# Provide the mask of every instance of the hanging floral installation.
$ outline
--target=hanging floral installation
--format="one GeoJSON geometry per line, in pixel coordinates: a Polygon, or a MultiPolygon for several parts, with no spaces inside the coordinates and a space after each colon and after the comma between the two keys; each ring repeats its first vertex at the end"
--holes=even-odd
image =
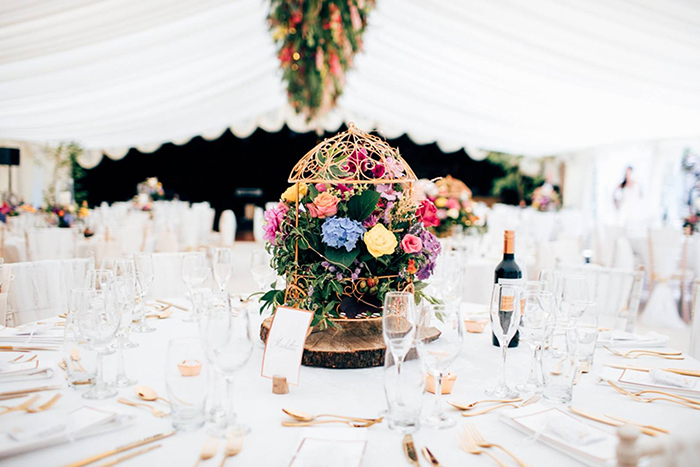
{"type": "Polygon", "coordinates": [[[271,0],[271,7],[268,19],[273,38],[279,47],[278,55],[283,73],[283,79],[287,84],[288,98],[295,111],[306,116],[307,121],[323,115],[333,108],[342,92],[346,73],[351,68],[354,56],[362,47],[362,35],[366,29],[369,12],[374,6],[375,0],[271,0]]]}

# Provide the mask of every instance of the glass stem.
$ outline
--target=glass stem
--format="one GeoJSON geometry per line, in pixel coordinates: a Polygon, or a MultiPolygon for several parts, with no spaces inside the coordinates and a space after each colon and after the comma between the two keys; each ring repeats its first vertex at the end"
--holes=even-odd
{"type": "Polygon", "coordinates": [[[506,357],[507,353],[506,353],[508,346],[509,342],[505,342],[501,345],[502,359],[502,369],[500,378],[499,383],[499,387],[504,388],[506,387],[506,357]]]}
{"type": "Polygon", "coordinates": [[[146,304],[145,306],[146,298],[146,294],[144,293],[140,298],[140,323],[142,327],[146,327],[147,326],[146,319],[146,304]]]}
{"type": "Polygon", "coordinates": [[[103,354],[101,350],[96,353],[96,361],[95,384],[95,388],[101,388],[104,386],[103,377],[103,354]]]}
{"type": "Polygon", "coordinates": [[[535,385],[535,386],[539,385],[539,381],[536,374],[537,356],[538,346],[533,346],[531,363],[529,377],[527,383],[530,385],[535,385]]]}
{"type": "Polygon", "coordinates": [[[234,408],[234,379],[231,375],[225,378],[226,384],[226,406],[227,420],[229,424],[233,424],[236,418],[236,414],[234,408]]]}
{"type": "Polygon", "coordinates": [[[435,382],[435,405],[433,413],[437,417],[442,418],[442,412],[443,414],[441,403],[442,390],[443,376],[442,372],[435,372],[434,376],[435,382]]]}

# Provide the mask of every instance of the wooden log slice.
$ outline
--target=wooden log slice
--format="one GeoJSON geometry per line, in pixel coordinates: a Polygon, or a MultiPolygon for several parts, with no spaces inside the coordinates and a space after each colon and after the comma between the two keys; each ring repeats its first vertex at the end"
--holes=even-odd
{"type": "MultiPolygon", "coordinates": [[[[343,369],[364,368],[383,366],[385,362],[385,346],[382,333],[382,317],[365,319],[338,319],[333,321],[340,327],[336,329],[327,329],[322,331],[316,328],[312,330],[305,343],[302,364],[306,366],[343,369]]],[[[263,320],[260,331],[261,340],[266,340],[273,318],[263,320]]],[[[431,327],[427,332],[430,340],[438,339],[439,331],[431,327]]]]}

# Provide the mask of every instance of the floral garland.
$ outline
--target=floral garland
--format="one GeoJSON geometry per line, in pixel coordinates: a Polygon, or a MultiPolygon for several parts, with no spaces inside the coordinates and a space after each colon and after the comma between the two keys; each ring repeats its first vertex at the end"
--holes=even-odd
{"type": "Polygon", "coordinates": [[[542,212],[553,211],[558,210],[561,204],[559,194],[549,185],[544,185],[534,189],[532,196],[532,207],[542,212]]]}
{"type": "Polygon", "coordinates": [[[368,14],[375,4],[374,0],[272,0],[268,21],[273,38],[279,46],[278,56],[283,72],[283,78],[287,83],[288,97],[291,105],[297,113],[306,115],[308,121],[331,110],[335,105],[344,85],[346,72],[352,65],[354,54],[362,49],[362,35],[366,29],[368,14]]]}
{"type": "MultiPolygon", "coordinates": [[[[346,317],[350,318],[374,316],[380,311],[384,295],[387,291],[400,289],[402,284],[412,283],[417,297],[424,296],[421,291],[426,284],[422,282],[432,275],[441,247],[436,237],[426,229],[424,215],[435,209],[431,202],[424,199],[418,206],[402,183],[368,184],[318,183],[311,185],[300,183],[290,187],[283,193],[277,206],[265,212],[264,237],[273,256],[272,265],[278,274],[287,278],[288,285],[299,275],[305,277],[304,290],[305,294],[299,306],[314,312],[313,325],[333,326],[330,318],[346,317]],[[298,226],[296,216],[297,192],[299,197],[298,226]]],[[[262,296],[261,301],[272,308],[285,302],[285,291],[272,289],[262,296]]],[[[363,166],[367,156],[357,151],[348,163],[363,166]]],[[[390,171],[392,168],[373,166],[373,171],[390,171]]]]}

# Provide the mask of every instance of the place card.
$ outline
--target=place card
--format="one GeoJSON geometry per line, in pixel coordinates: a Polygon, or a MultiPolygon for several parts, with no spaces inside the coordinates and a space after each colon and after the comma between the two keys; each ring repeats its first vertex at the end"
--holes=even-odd
{"type": "Polygon", "coordinates": [[[270,378],[277,376],[286,377],[289,384],[298,386],[301,364],[305,342],[311,321],[313,317],[313,312],[289,307],[282,306],[277,308],[272,320],[265,347],[261,373],[263,377],[270,378]]]}
{"type": "Polygon", "coordinates": [[[354,440],[322,439],[306,437],[302,441],[291,462],[289,467],[314,467],[318,466],[331,467],[360,467],[366,444],[366,440],[354,440]]]}

